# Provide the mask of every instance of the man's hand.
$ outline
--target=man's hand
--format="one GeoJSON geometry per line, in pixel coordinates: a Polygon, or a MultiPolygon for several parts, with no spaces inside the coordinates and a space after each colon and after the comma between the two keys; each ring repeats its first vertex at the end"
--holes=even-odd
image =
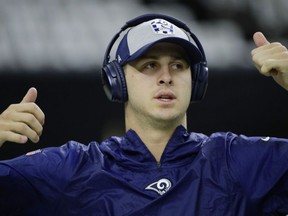
{"type": "Polygon", "coordinates": [[[35,103],[37,96],[37,90],[34,88],[30,88],[20,103],[10,105],[0,116],[0,146],[2,146],[4,142],[8,141],[18,143],[26,143],[29,138],[32,142],[37,143],[42,133],[45,116],[42,111],[35,103]]]}
{"type": "Polygon", "coordinates": [[[258,47],[253,49],[251,53],[252,55],[252,59],[256,67],[260,73],[266,76],[272,76],[275,81],[281,86],[287,90],[288,90],[288,53],[287,48],[278,42],[270,43],[261,32],[256,32],[253,37],[255,45],[258,47]]]}

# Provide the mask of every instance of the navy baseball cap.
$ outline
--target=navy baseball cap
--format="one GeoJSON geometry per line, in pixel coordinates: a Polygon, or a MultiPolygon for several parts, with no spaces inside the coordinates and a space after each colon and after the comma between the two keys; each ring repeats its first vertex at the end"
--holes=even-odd
{"type": "Polygon", "coordinates": [[[116,61],[122,66],[127,63],[135,60],[140,57],[151,47],[157,43],[161,42],[165,42],[177,44],[184,48],[186,52],[191,65],[198,64],[202,60],[202,55],[198,48],[192,43],[188,33],[175,25],[169,22],[164,19],[157,18],[142,23],[136,26],[129,29],[120,42],[117,49],[116,54],[116,61]]]}

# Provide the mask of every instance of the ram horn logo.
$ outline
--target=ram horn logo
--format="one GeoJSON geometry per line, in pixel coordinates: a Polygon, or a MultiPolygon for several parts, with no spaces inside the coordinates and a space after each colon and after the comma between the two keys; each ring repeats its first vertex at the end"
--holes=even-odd
{"type": "Polygon", "coordinates": [[[163,195],[164,194],[171,188],[172,184],[170,180],[163,178],[165,179],[161,179],[156,182],[153,183],[149,185],[144,189],[149,190],[151,190],[156,192],[160,195],[163,195]]]}

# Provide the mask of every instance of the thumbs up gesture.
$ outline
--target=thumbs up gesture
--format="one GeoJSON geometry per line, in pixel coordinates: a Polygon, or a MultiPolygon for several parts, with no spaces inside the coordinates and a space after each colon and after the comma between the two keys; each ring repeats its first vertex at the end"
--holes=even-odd
{"type": "Polygon", "coordinates": [[[10,105],[5,111],[1,113],[0,118],[0,146],[2,146],[4,142],[8,141],[18,143],[26,143],[29,138],[32,142],[36,143],[38,142],[43,129],[43,126],[45,117],[42,111],[35,103],[37,96],[37,90],[34,88],[30,88],[25,95],[20,103],[10,105]]]}
{"type": "Polygon", "coordinates": [[[252,50],[251,55],[252,53],[252,59],[256,67],[260,73],[266,76],[271,76],[279,85],[288,90],[288,53],[287,48],[278,42],[270,43],[261,32],[256,32],[253,37],[256,48],[252,50]]]}

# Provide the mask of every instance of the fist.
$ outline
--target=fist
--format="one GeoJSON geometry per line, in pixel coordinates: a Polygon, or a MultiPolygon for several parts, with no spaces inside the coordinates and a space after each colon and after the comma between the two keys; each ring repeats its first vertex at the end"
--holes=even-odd
{"type": "Polygon", "coordinates": [[[29,139],[36,144],[39,140],[42,133],[45,116],[41,109],[37,106],[35,102],[37,97],[37,90],[34,88],[30,88],[20,103],[10,105],[6,110],[1,113],[0,118],[0,146],[2,146],[4,142],[8,141],[18,143],[26,143],[29,139]]]}
{"type": "Polygon", "coordinates": [[[287,90],[288,90],[288,53],[287,48],[278,42],[270,43],[261,32],[256,32],[253,37],[255,44],[257,48],[253,49],[251,53],[252,55],[252,59],[256,67],[260,73],[266,76],[272,76],[275,81],[281,86],[287,90]]]}

